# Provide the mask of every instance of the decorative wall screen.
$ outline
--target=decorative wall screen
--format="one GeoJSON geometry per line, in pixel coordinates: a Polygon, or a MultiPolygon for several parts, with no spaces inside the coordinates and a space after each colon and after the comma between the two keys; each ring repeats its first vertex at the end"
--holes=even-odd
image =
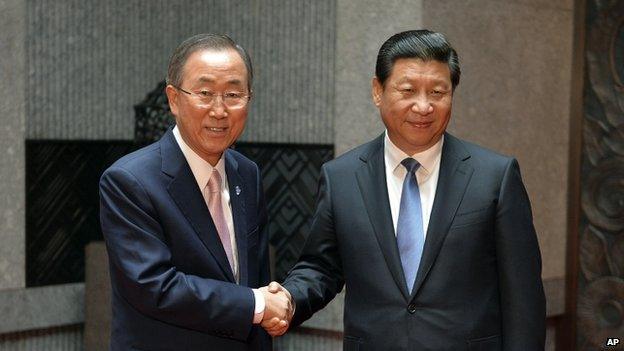
{"type": "MultiPolygon", "coordinates": [[[[135,106],[135,141],[73,141],[33,140],[27,142],[27,286],[36,286],[84,281],[84,246],[90,241],[102,239],[99,221],[99,206],[98,181],[103,171],[117,159],[139,147],[157,141],[173,122],[164,92],[165,83],[161,81],[142,103],[135,106]]],[[[245,143],[238,143],[235,148],[258,164],[261,169],[270,218],[270,242],[274,249],[275,257],[273,271],[276,279],[282,279],[295,262],[303,245],[313,210],[321,164],[333,158],[333,145],[245,143]]]]}

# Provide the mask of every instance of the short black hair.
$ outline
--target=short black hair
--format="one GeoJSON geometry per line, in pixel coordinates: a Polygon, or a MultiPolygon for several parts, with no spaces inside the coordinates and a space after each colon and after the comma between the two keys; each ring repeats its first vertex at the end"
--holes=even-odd
{"type": "Polygon", "coordinates": [[[210,50],[219,51],[231,49],[236,51],[242,59],[246,67],[248,78],[248,88],[251,92],[253,73],[251,59],[245,49],[226,35],[209,33],[194,35],[185,40],[176,48],[171,57],[169,63],[166,82],[179,88],[182,82],[183,69],[189,56],[195,52],[202,50],[210,50]]]}
{"type": "Polygon", "coordinates": [[[434,60],[448,64],[453,91],[459,83],[461,73],[458,56],[456,52],[443,34],[424,29],[420,30],[411,30],[398,33],[389,38],[381,47],[378,54],[375,71],[375,75],[383,86],[389,76],[396,60],[403,58],[416,58],[426,61],[434,60]]]}

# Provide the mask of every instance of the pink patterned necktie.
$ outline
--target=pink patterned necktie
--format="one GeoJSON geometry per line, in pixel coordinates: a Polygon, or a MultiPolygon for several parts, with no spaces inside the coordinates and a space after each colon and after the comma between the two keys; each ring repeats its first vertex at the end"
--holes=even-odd
{"type": "Polygon", "coordinates": [[[215,167],[205,189],[204,199],[205,198],[211,215],[215,225],[222,244],[235,277],[236,275],[233,257],[232,246],[230,239],[230,235],[227,223],[224,216],[221,198],[221,189],[222,179],[217,169],[215,167]]]}

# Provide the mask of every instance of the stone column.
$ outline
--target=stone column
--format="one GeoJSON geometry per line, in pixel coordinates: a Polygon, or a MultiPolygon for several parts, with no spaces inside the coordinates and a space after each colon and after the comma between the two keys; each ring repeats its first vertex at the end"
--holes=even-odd
{"type": "Polygon", "coordinates": [[[378,111],[373,104],[371,94],[371,84],[374,73],[377,53],[383,42],[396,32],[422,27],[423,10],[422,1],[385,1],[381,2],[372,0],[359,1],[337,0],[337,11],[336,58],[335,105],[335,144],[336,156],[358,145],[372,139],[384,130],[378,111]]]}
{"type": "Polygon", "coordinates": [[[0,5],[0,97],[0,109],[1,113],[0,118],[0,150],[2,154],[0,161],[0,236],[0,289],[19,288],[25,286],[25,156],[24,144],[25,124],[25,40],[26,0],[1,0],[0,5]]]}

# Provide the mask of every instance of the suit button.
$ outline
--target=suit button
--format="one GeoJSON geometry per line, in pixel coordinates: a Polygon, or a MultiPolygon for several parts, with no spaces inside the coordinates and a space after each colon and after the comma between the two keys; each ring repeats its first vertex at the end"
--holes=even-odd
{"type": "Polygon", "coordinates": [[[412,303],[408,305],[408,311],[410,314],[414,314],[415,313],[417,308],[416,304],[412,303]]]}

